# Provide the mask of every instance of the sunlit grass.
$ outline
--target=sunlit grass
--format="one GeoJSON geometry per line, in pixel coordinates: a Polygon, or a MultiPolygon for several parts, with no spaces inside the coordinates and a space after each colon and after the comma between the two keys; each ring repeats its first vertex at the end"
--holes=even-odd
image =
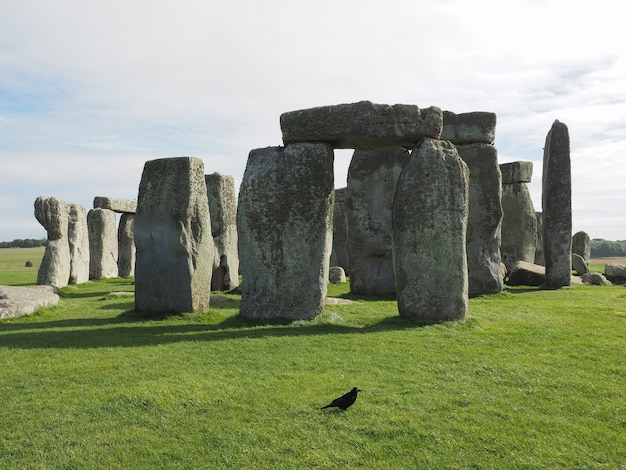
{"type": "Polygon", "coordinates": [[[0,468],[622,468],[626,458],[626,411],[623,403],[626,374],[626,293],[622,287],[580,287],[549,291],[530,288],[509,289],[501,294],[470,299],[466,322],[420,325],[398,319],[395,301],[349,295],[347,285],[330,286],[329,294],[354,301],[346,305],[328,305],[321,316],[311,321],[254,323],[237,317],[239,296],[220,293],[222,300],[212,302],[210,312],[152,318],[133,313],[132,280],[118,279],[65,287],[60,304],[27,317],[0,322],[0,394],[3,398],[0,419],[0,468]],[[345,413],[318,409],[355,385],[364,390],[355,404],[345,413]]]}

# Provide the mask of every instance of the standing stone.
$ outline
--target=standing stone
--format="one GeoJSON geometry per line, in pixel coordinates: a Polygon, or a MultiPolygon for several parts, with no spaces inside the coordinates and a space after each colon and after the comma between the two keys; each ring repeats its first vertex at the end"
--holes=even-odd
{"type": "Polygon", "coordinates": [[[116,216],[114,212],[108,209],[95,208],[90,210],[87,215],[87,220],[89,235],[89,249],[90,253],[89,274],[89,279],[100,279],[118,277],[118,246],[116,220],[116,216]]]}
{"type": "Polygon", "coordinates": [[[204,311],[209,308],[213,253],[213,245],[203,160],[192,157],[155,159],[145,163],[140,184],[134,228],[136,251],[135,280],[135,304],[137,310],[156,313],[163,312],[189,312],[204,311]]]}
{"type": "Polygon", "coordinates": [[[346,218],[347,236],[347,250],[350,279],[350,289],[352,293],[379,295],[394,294],[396,289],[392,255],[392,211],[398,177],[409,160],[409,152],[403,148],[390,147],[376,150],[355,150],[348,170],[346,199],[344,209],[346,218]]]}
{"type": "Polygon", "coordinates": [[[136,251],[134,240],[134,223],[135,213],[123,213],[120,217],[117,234],[118,238],[118,269],[120,277],[129,277],[134,276],[135,267],[136,251]]]}
{"type": "Polygon", "coordinates": [[[330,265],[343,267],[344,272],[348,272],[347,236],[347,231],[345,211],[345,201],[347,188],[336,188],[335,193],[333,212],[333,241],[330,265]]]}
{"type": "Polygon", "coordinates": [[[537,233],[537,239],[534,264],[542,266],[545,266],[545,260],[543,254],[543,239],[542,216],[542,211],[536,211],[537,233]]]}
{"type": "Polygon", "coordinates": [[[458,154],[467,165],[469,170],[469,211],[466,240],[467,246],[468,279],[469,291],[469,296],[497,293],[503,290],[503,279],[501,273],[501,254],[500,256],[502,212],[501,198],[502,192],[501,173],[499,168],[496,149],[493,145],[480,143],[465,145],[457,145],[458,154]]]}
{"type": "Polygon", "coordinates": [[[566,125],[556,120],[547,135],[544,149],[542,187],[543,228],[544,253],[546,273],[546,286],[550,288],[557,288],[571,285],[572,214],[571,209],[571,177],[570,144],[568,129],[566,125]]]}
{"type": "Polygon", "coordinates": [[[214,173],[205,176],[212,232],[214,243],[214,256],[211,289],[218,291],[235,289],[239,284],[239,271],[238,238],[236,221],[237,205],[234,178],[231,176],[214,173]]]}
{"type": "Polygon", "coordinates": [[[239,253],[243,278],[240,314],[245,317],[256,318],[279,317],[293,319],[310,318],[322,312],[327,289],[330,255],[332,244],[333,171],[334,154],[331,144],[304,144],[258,149],[250,152],[240,189],[237,222],[239,233],[239,253]]]}
{"type": "Polygon", "coordinates": [[[68,212],[65,204],[60,198],[39,196],[34,202],[34,214],[39,223],[46,229],[48,239],[43,258],[38,272],[37,285],[51,285],[60,288],[68,285],[70,274],[71,258],[68,237],[68,212]]]}
{"type": "Polygon", "coordinates": [[[396,280],[399,316],[429,321],[437,321],[461,319],[467,315],[468,295],[468,283],[466,245],[466,233],[468,217],[468,198],[469,170],[458,154],[456,147],[449,142],[426,138],[413,150],[409,161],[398,180],[393,210],[393,258],[396,280]]]}
{"type": "Polygon", "coordinates": [[[591,240],[590,235],[583,231],[579,231],[573,235],[572,240],[572,253],[577,254],[582,257],[585,263],[589,264],[591,259],[591,240]]]}
{"type": "Polygon", "coordinates": [[[68,238],[70,253],[70,271],[69,284],[77,284],[89,281],[89,265],[90,261],[88,228],[87,221],[87,213],[85,207],[79,204],[67,204],[68,216],[68,238]]]}
{"type": "Polygon", "coordinates": [[[532,162],[513,162],[499,165],[502,175],[502,202],[503,216],[501,232],[501,259],[510,273],[517,261],[523,261],[534,264],[537,240],[537,227],[536,214],[527,183],[531,181],[532,171],[532,162]]]}

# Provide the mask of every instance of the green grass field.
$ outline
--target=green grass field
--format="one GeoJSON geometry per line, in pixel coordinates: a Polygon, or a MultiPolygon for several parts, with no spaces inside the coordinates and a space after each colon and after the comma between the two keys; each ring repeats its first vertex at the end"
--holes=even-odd
{"type": "Polygon", "coordinates": [[[494,468],[626,468],[626,290],[622,287],[574,287],[555,291],[530,288],[511,288],[500,294],[470,299],[467,321],[421,326],[398,319],[395,301],[349,295],[347,284],[330,287],[329,295],[355,300],[349,305],[328,305],[321,316],[309,321],[252,323],[237,317],[239,297],[231,294],[204,313],[145,318],[133,312],[133,292],[132,279],[117,279],[64,287],[60,304],[25,317],[0,322],[0,469],[143,468],[494,468]],[[319,408],[356,385],[364,391],[346,413],[319,408]]]}
{"type": "Polygon", "coordinates": [[[37,273],[43,257],[45,247],[38,247],[34,248],[4,248],[0,249],[0,285],[31,285],[36,284],[37,278],[37,273]],[[25,267],[26,261],[31,261],[33,267],[25,267]]]}

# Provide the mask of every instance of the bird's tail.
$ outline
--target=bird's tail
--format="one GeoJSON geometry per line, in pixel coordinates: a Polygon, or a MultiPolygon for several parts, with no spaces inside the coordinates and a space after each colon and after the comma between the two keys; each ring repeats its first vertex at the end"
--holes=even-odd
{"type": "Polygon", "coordinates": [[[319,408],[321,409],[325,409],[330,407],[332,405],[326,405],[326,406],[319,408]]]}

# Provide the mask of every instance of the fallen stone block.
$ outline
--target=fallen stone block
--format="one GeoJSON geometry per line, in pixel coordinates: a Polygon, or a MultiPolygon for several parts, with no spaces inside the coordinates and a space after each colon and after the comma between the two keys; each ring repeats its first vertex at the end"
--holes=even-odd
{"type": "Polygon", "coordinates": [[[0,286],[0,319],[12,318],[32,313],[39,308],[55,305],[59,302],[59,297],[55,292],[55,288],[48,285],[41,285],[39,286],[26,286],[22,287],[10,286],[0,286]]]}

